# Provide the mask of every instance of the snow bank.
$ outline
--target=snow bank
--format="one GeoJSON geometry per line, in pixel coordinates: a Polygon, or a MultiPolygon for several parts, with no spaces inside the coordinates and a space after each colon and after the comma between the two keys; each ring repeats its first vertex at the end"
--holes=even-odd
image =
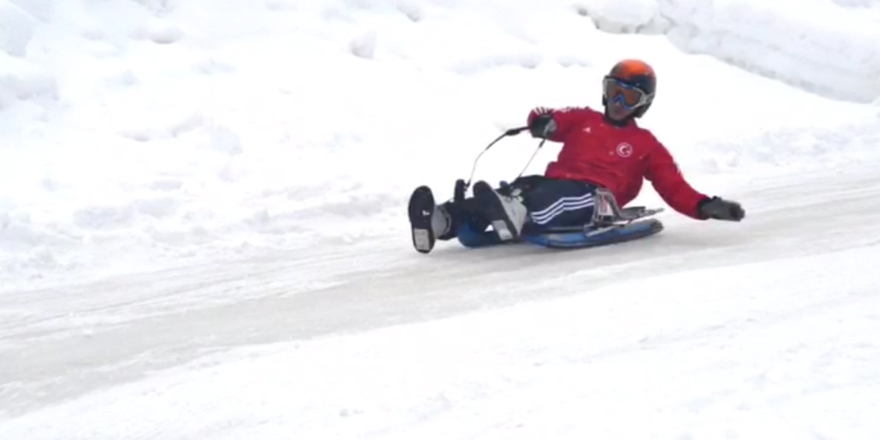
{"type": "MultiPolygon", "coordinates": [[[[798,149],[778,141],[771,156],[751,154],[742,137],[763,142],[766,128],[796,131],[807,125],[831,126],[864,110],[848,103],[832,102],[707,58],[684,55],[665,37],[717,54],[729,49],[754,68],[824,92],[849,93],[859,88],[874,90],[874,31],[866,25],[843,30],[801,12],[786,13],[782,6],[758,10],[749,3],[705,3],[639,0],[571,3],[567,0],[547,0],[537,9],[533,2],[505,0],[348,0],[243,2],[235,0],[0,1],[0,214],[7,220],[0,239],[11,245],[0,249],[0,280],[6,288],[39,280],[60,280],[58,270],[79,274],[144,269],[202,259],[246,257],[270,249],[343,244],[394,234],[407,244],[403,205],[413,185],[431,184],[446,198],[451,181],[468,176],[474,155],[503,129],[521,124],[533,106],[598,105],[600,79],[614,60],[635,55],[651,60],[662,73],[662,90],[646,121],[675,152],[688,173],[710,173],[760,163],[785,163],[798,149]],[[771,18],[803,41],[762,29],[768,45],[760,45],[743,29],[771,18]],[[694,108],[703,109],[707,102],[724,103],[693,125],[694,108]],[[657,35],[619,36],[596,30],[584,16],[592,17],[603,29],[657,35]],[[693,84],[708,78],[724,86],[694,93],[693,84]],[[774,72],[765,69],[771,53],[778,60],[774,72]]],[[[482,158],[477,177],[493,181],[511,178],[529,159],[535,142],[523,136],[505,143],[482,158]]],[[[526,172],[540,172],[559,146],[547,145],[526,172]]],[[[821,144],[815,154],[845,158],[831,145],[821,144]]],[[[821,163],[819,155],[801,159],[821,163]]]]}
{"type": "Polygon", "coordinates": [[[26,57],[27,48],[33,36],[37,19],[21,8],[5,0],[0,0],[0,110],[8,108],[21,101],[33,100],[39,103],[45,99],[51,100],[57,98],[55,77],[45,69],[28,61],[26,57]]]}
{"type": "Polygon", "coordinates": [[[595,0],[579,6],[582,13],[590,16],[599,29],[619,33],[662,33],[684,51],[697,54],[707,54],[748,70],[829,97],[867,103],[880,96],[880,18],[878,2],[868,1],[788,0],[775,1],[753,0],[718,1],[706,0],[629,0],[623,1],[595,0]],[[872,12],[858,7],[870,7],[877,8],[872,12]]]}
{"type": "Polygon", "coordinates": [[[58,98],[56,83],[56,78],[50,73],[36,65],[27,62],[19,58],[12,57],[5,53],[0,52],[0,111],[12,107],[17,104],[30,102],[37,105],[53,101],[58,98]]]}
{"type": "Polygon", "coordinates": [[[20,57],[25,55],[27,46],[33,35],[36,20],[25,11],[7,0],[2,0],[0,3],[0,50],[10,55],[20,57]]]}

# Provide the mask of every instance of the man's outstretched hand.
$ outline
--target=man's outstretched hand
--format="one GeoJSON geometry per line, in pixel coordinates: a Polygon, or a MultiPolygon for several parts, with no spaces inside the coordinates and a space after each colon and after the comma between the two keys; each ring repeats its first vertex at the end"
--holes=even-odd
{"type": "Polygon", "coordinates": [[[707,199],[701,203],[698,208],[700,215],[706,218],[730,221],[741,221],[745,216],[745,212],[741,205],[735,202],[725,200],[718,197],[712,197],[711,199],[707,199]]]}

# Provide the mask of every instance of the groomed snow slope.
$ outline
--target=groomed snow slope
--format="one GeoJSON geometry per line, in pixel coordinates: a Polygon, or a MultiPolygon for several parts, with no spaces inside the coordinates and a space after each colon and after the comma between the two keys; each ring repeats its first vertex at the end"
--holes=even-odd
{"type": "Polygon", "coordinates": [[[852,169],[850,174],[817,173],[816,179],[760,181],[740,194],[751,202],[751,220],[744,225],[706,224],[696,229],[686,220],[668,218],[669,231],[653,239],[585,253],[544,252],[522,247],[471,252],[454,248],[416,259],[394,239],[306,253],[288,253],[234,265],[174,269],[160,273],[109,279],[101,283],[4,296],[0,352],[0,401],[6,415],[0,419],[0,439],[162,439],[485,438],[661,438],[684,439],[747,438],[819,439],[824,438],[873,439],[879,427],[875,416],[880,405],[877,275],[872,270],[880,245],[880,214],[872,207],[880,182],[864,170],[852,169]],[[842,217],[832,230],[821,212],[833,211],[842,217]]]}
{"type": "MultiPolygon", "coordinates": [[[[873,264],[880,251],[879,177],[880,107],[878,85],[877,2],[637,1],[530,2],[509,0],[359,1],[22,1],[0,0],[0,381],[0,439],[490,438],[874,439],[880,410],[879,278],[873,264]],[[472,158],[503,129],[521,125],[532,106],[597,105],[600,79],[614,60],[639,56],[653,63],[661,76],[658,99],[643,123],[671,148],[687,178],[701,190],[742,201],[749,214],[744,223],[695,222],[669,211],[661,216],[668,229],[650,240],[583,252],[548,252],[523,246],[471,251],[444,242],[428,257],[411,251],[403,208],[413,186],[427,182],[447,197],[453,180],[470,172],[472,158]]],[[[513,178],[530,157],[536,142],[524,137],[505,142],[484,157],[477,176],[494,180],[513,178]]],[[[527,172],[540,172],[559,147],[547,144],[527,172]]],[[[661,203],[648,186],[639,203],[661,203]]]]}

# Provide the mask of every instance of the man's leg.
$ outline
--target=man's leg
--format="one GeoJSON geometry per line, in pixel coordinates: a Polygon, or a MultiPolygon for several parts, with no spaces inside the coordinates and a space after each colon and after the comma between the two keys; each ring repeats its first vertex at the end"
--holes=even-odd
{"type": "Polygon", "coordinates": [[[482,216],[490,223],[501,241],[517,240],[525,228],[530,233],[539,233],[555,227],[588,225],[592,222],[595,205],[594,198],[597,186],[579,181],[550,179],[542,176],[530,176],[516,180],[510,185],[495,190],[485,182],[477,182],[474,186],[474,197],[482,216]]]}
{"type": "Polygon", "coordinates": [[[423,186],[416,189],[410,199],[409,216],[412,228],[413,245],[420,252],[427,253],[432,250],[437,240],[447,240],[458,237],[463,245],[477,247],[518,239],[526,225],[530,231],[541,232],[544,228],[587,225],[593,221],[595,186],[584,182],[551,179],[540,176],[528,176],[517,180],[510,185],[495,189],[483,181],[476,182],[473,187],[474,197],[436,205],[430,188],[423,186]],[[486,231],[491,224],[493,231],[486,231]]]}
{"type": "Polygon", "coordinates": [[[503,242],[517,240],[528,218],[528,212],[518,191],[509,191],[510,188],[494,189],[485,181],[480,181],[475,183],[473,187],[475,210],[479,212],[480,217],[487,221],[492,227],[499,240],[503,242]]]}
{"type": "Polygon", "coordinates": [[[529,230],[536,232],[556,227],[586,225],[592,223],[595,206],[595,200],[596,186],[584,182],[568,180],[545,179],[535,183],[523,192],[523,202],[528,209],[530,219],[529,230]]]}
{"type": "Polygon", "coordinates": [[[457,201],[449,201],[437,206],[432,191],[428,186],[420,186],[411,195],[408,209],[413,245],[416,250],[422,253],[429,253],[433,248],[437,240],[443,241],[458,238],[461,243],[468,247],[481,247],[500,243],[493,232],[487,230],[489,222],[480,215],[477,201],[473,197],[457,201]]]}

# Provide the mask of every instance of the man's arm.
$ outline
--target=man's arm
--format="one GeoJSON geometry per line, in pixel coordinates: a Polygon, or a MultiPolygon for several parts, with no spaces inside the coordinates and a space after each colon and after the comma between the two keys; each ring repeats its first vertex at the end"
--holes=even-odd
{"type": "Polygon", "coordinates": [[[681,213],[694,219],[703,220],[709,218],[700,212],[701,205],[709,201],[709,197],[695,190],[684,178],[677,164],[665,146],[658,142],[648,157],[648,168],[645,176],[651,183],[663,200],[671,207],[681,213]]]}

